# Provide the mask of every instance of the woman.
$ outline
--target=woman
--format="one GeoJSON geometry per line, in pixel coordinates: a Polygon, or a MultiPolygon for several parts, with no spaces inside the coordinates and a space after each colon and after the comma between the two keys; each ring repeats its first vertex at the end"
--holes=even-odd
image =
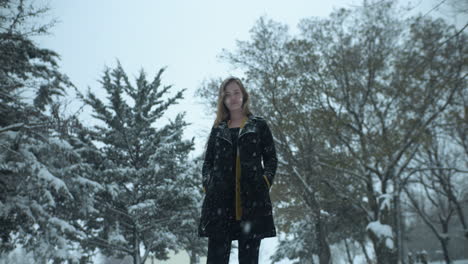
{"type": "Polygon", "coordinates": [[[272,206],[269,194],[269,190],[272,185],[277,166],[277,158],[273,138],[267,123],[263,118],[253,115],[248,108],[249,96],[240,80],[234,77],[229,77],[220,85],[217,109],[217,116],[209,137],[202,171],[203,177],[203,188],[206,194],[203,203],[199,229],[200,236],[209,238],[207,263],[212,264],[228,263],[232,240],[238,240],[239,248],[239,264],[249,264],[258,263],[258,257],[261,238],[277,236],[272,215],[272,206]]]}

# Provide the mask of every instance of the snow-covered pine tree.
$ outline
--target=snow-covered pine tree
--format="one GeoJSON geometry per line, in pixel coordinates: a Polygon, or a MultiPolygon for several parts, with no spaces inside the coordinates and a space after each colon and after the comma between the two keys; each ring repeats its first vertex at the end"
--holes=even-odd
{"type": "Polygon", "coordinates": [[[83,160],[78,149],[86,145],[74,136],[63,132],[69,130],[72,118],[63,119],[58,114],[60,108],[56,102],[57,96],[61,95],[72,85],[66,76],[59,71],[57,64],[58,55],[53,51],[38,47],[31,39],[31,35],[43,34],[48,29],[48,25],[40,26],[34,23],[28,28],[29,23],[47,12],[47,8],[37,6],[25,1],[0,1],[0,230],[1,238],[0,251],[6,254],[16,248],[24,250],[36,260],[44,262],[49,261],[82,260],[86,255],[77,243],[84,234],[78,230],[80,218],[84,218],[93,207],[93,193],[101,187],[89,179],[87,174],[92,173],[91,167],[83,160]]]}
{"type": "Polygon", "coordinates": [[[161,76],[165,69],[159,71],[152,82],[146,81],[146,75],[142,70],[136,80],[136,88],[132,85],[119,62],[117,68],[105,70],[101,83],[108,96],[108,101],[104,102],[90,91],[81,97],[86,104],[92,107],[94,117],[103,124],[93,126],[90,133],[94,141],[100,144],[103,156],[99,171],[99,178],[106,191],[99,195],[100,206],[94,220],[87,223],[88,244],[96,246],[106,255],[122,256],[132,256],[135,264],[144,263],[148,256],[154,256],[158,259],[165,259],[169,249],[178,250],[177,232],[184,220],[190,218],[190,207],[193,207],[194,199],[191,189],[187,184],[188,154],[193,147],[193,140],[182,140],[183,128],[188,125],[183,119],[184,115],[180,114],[168,124],[163,125],[160,120],[168,108],[182,98],[183,90],[179,91],[172,97],[164,98],[172,86],[161,86],[161,76]]]}
{"type": "Polygon", "coordinates": [[[190,161],[190,168],[187,174],[187,182],[192,190],[194,201],[193,206],[189,209],[191,213],[191,217],[186,219],[181,226],[180,234],[177,236],[181,242],[181,248],[186,251],[189,256],[190,264],[200,264],[200,257],[207,255],[207,240],[199,237],[197,231],[199,220],[201,216],[201,208],[203,199],[202,180],[202,175],[201,171],[203,160],[203,156],[201,155],[190,161]]]}

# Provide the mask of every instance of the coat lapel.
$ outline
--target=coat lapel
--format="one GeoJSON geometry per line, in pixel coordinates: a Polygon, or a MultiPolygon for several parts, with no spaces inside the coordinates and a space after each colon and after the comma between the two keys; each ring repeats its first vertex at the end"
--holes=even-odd
{"type": "Polygon", "coordinates": [[[218,135],[217,136],[225,140],[231,144],[232,145],[231,137],[230,133],[229,128],[226,121],[221,121],[218,126],[220,130],[218,135]]]}
{"type": "Polygon", "coordinates": [[[239,140],[243,135],[250,133],[254,133],[255,132],[255,128],[253,120],[252,121],[253,115],[250,115],[247,120],[239,136],[239,140]]]}
{"type": "MultiPolygon", "coordinates": [[[[228,125],[227,126],[227,121],[221,121],[218,126],[220,130],[218,137],[222,138],[228,142],[232,145],[231,136],[228,125]]],[[[253,115],[250,115],[246,121],[246,122],[243,127],[239,136],[239,138],[246,134],[255,132],[255,126],[253,120],[253,115]]]]}

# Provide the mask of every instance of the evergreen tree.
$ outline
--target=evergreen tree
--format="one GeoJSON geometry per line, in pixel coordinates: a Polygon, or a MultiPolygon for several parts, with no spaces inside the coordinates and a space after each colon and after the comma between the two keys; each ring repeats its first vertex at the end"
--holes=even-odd
{"type": "Polygon", "coordinates": [[[106,69],[102,78],[101,84],[108,96],[108,103],[104,102],[89,90],[87,96],[81,95],[82,100],[92,108],[94,117],[102,123],[89,130],[89,134],[101,147],[102,161],[99,165],[98,179],[105,189],[98,197],[100,204],[94,218],[86,223],[87,244],[98,247],[105,255],[131,256],[135,264],[144,263],[149,255],[165,260],[169,249],[175,250],[179,249],[178,233],[185,220],[190,218],[190,208],[194,207],[195,199],[193,189],[188,182],[189,173],[188,154],[193,147],[193,140],[182,140],[183,129],[188,125],[183,119],[184,115],[179,114],[165,126],[160,120],[168,108],[182,98],[183,90],[164,100],[171,86],[161,86],[161,79],[164,69],[159,71],[152,82],[147,82],[145,73],[141,71],[134,88],[120,64],[114,69],[106,69]]]}
{"type": "Polygon", "coordinates": [[[179,232],[178,236],[181,243],[181,248],[185,250],[189,256],[190,264],[200,264],[200,257],[207,255],[207,240],[199,237],[197,232],[198,228],[199,220],[201,216],[201,210],[203,198],[202,181],[202,175],[201,171],[203,159],[203,156],[199,156],[189,162],[189,174],[187,178],[187,183],[193,190],[192,192],[195,203],[193,203],[191,208],[189,208],[191,217],[186,219],[181,226],[179,232]]]}
{"type": "Polygon", "coordinates": [[[80,153],[87,145],[78,138],[71,128],[79,123],[74,117],[60,117],[61,108],[58,99],[72,85],[66,76],[59,71],[57,63],[58,56],[55,52],[38,47],[31,39],[32,35],[45,33],[49,26],[28,26],[31,21],[46,13],[48,9],[30,4],[26,1],[8,1],[0,1],[0,150],[0,227],[1,237],[0,252],[7,253],[16,248],[22,248],[39,261],[84,260],[87,256],[78,243],[84,234],[80,230],[79,219],[85,217],[93,208],[93,193],[100,188],[99,184],[89,180],[93,168],[82,157],[80,153]]]}

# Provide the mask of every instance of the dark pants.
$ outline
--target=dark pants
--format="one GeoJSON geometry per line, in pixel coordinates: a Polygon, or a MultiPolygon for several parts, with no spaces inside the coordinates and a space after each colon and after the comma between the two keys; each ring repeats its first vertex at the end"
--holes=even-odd
{"type": "MultiPolygon", "coordinates": [[[[228,264],[230,255],[231,245],[232,240],[228,237],[224,238],[209,238],[208,245],[208,249],[207,264],[228,264]]],[[[239,264],[258,264],[259,251],[261,239],[246,239],[241,237],[238,241],[238,254],[239,264]]]]}

